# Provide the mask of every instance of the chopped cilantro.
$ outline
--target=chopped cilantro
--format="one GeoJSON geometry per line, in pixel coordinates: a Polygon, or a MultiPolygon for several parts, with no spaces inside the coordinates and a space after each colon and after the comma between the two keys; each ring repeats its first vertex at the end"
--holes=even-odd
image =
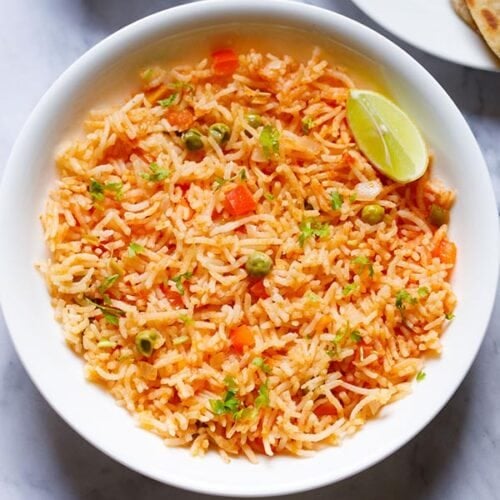
{"type": "Polygon", "coordinates": [[[425,379],[426,378],[426,374],[425,372],[421,370],[421,372],[420,370],[416,376],[416,380],[419,382],[425,379]]]}
{"type": "Polygon", "coordinates": [[[355,330],[350,333],[350,338],[355,342],[360,342],[362,339],[362,337],[359,331],[357,330],[355,330]]]}
{"type": "Polygon", "coordinates": [[[450,321],[454,319],[455,317],[456,316],[452,313],[446,313],[445,316],[446,319],[450,321]]]}
{"type": "Polygon", "coordinates": [[[247,180],[247,173],[246,169],[241,169],[238,175],[239,179],[243,181],[247,180]]]}
{"type": "Polygon", "coordinates": [[[100,183],[94,179],[92,179],[90,183],[89,190],[91,196],[94,201],[99,201],[99,202],[104,200],[104,185],[100,183]]]}
{"type": "Polygon", "coordinates": [[[118,318],[126,315],[125,311],[118,308],[101,303],[88,297],[85,297],[87,301],[96,307],[100,310],[107,321],[114,325],[118,325],[118,318]]]}
{"type": "Polygon", "coordinates": [[[423,298],[429,295],[430,292],[428,288],[424,286],[423,287],[419,287],[417,291],[417,295],[421,298],[423,298]]]}
{"type": "Polygon", "coordinates": [[[109,288],[113,286],[116,281],[120,278],[120,274],[114,274],[105,278],[101,284],[99,285],[98,290],[101,295],[105,293],[109,288]]]}
{"type": "Polygon", "coordinates": [[[413,297],[405,290],[400,290],[396,295],[396,299],[395,303],[397,308],[401,311],[402,311],[406,308],[405,303],[412,304],[414,304],[418,301],[413,297]]]}
{"type": "Polygon", "coordinates": [[[300,231],[299,240],[299,244],[302,248],[304,246],[305,242],[311,238],[324,238],[330,236],[330,227],[328,223],[321,223],[312,219],[307,219],[300,223],[299,227],[300,231]]]}
{"type": "Polygon", "coordinates": [[[181,314],[180,313],[179,318],[184,324],[189,325],[193,324],[194,321],[193,318],[185,314],[181,314]]]}
{"type": "Polygon", "coordinates": [[[139,254],[144,252],[145,248],[141,245],[137,243],[133,242],[131,242],[128,249],[128,256],[130,257],[134,257],[139,254]]]}
{"type": "Polygon", "coordinates": [[[223,380],[228,389],[222,399],[215,400],[213,399],[209,400],[212,412],[217,415],[230,414],[234,417],[240,416],[241,417],[238,413],[240,409],[240,402],[237,396],[237,386],[235,381],[233,377],[228,376],[223,380]]]}
{"type": "Polygon", "coordinates": [[[252,362],[252,364],[256,366],[262,370],[263,372],[267,374],[270,373],[271,369],[269,365],[265,363],[264,359],[261,357],[256,357],[252,362]]]}
{"type": "Polygon", "coordinates": [[[275,199],[275,196],[270,193],[264,193],[264,196],[267,200],[272,201],[275,199]]]}
{"type": "Polygon", "coordinates": [[[180,295],[184,295],[185,291],[185,289],[183,285],[183,280],[189,280],[192,276],[192,272],[186,272],[174,277],[170,280],[175,283],[177,289],[180,294],[180,295]]]}
{"type": "Polygon", "coordinates": [[[305,135],[309,134],[312,128],[314,128],[315,124],[315,123],[311,117],[307,116],[302,119],[301,123],[301,127],[302,131],[305,135]]]}
{"type": "Polygon", "coordinates": [[[264,154],[264,156],[268,159],[275,156],[279,153],[279,144],[280,134],[278,130],[274,127],[269,125],[265,125],[262,130],[259,137],[259,141],[262,147],[264,154]]]}
{"type": "Polygon", "coordinates": [[[173,89],[180,90],[186,90],[193,91],[194,89],[193,85],[185,82],[180,81],[176,81],[169,84],[168,86],[173,89]]]}
{"type": "Polygon", "coordinates": [[[364,255],[359,255],[353,258],[351,262],[355,265],[358,275],[360,275],[366,270],[368,270],[369,276],[373,278],[374,272],[373,265],[371,259],[364,255]]]}
{"type": "Polygon", "coordinates": [[[259,394],[255,400],[255,407],[258,409],[269,406],[269,393],[268,382],[266,381],[265,383],[260,385],[258,392],[259,394]]]}
{"type": "Polygon", "coordinates": [[[344,200],[343,201],[343,196],[337,191],[332,191],[330,194],[330,202],[332,209],[336,211],[340,210],[344,200]]]}
{"type": "Polygon", "coordinates": [[[158,101],[158,104],[162,107],[164,108],[169,107],[175,102],[179,94],[177,93],[179,92],[175,92],[171,94],[171,95],[164,99],[158,101]]]}
{"type": "Polygon", "coordinates": [[[141,176],[144,179],[151,182],[160,182],[164,180],[170,176],[170,171],[166,169],[162,169],[156,162],[152,162],[149,166],[151,173],[142,173],[141,176]]]}
{"type": "Polygon", "coordinates": [[[358,289],[359,285],[358,283],[354,282],[353,282],[343,287],[345,288],[342,289],[342,294],[343,296],[347,296],[354,292],[358,289]]]}

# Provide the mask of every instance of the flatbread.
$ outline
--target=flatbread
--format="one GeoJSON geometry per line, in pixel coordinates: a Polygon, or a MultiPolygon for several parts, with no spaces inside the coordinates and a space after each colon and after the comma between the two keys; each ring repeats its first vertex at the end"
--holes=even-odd
{"type": "Polygon", "coordinates": [[[500,58],[500,0],[466,0],[467,5],[474,20],[482,35],[486,42],[496,55],[500,58]]]}
{"type": "Polygon", "coordinates": [[[466,0],[451,0],[452,5],[455,11],[461,19],[473,29],[478,32],[479,31],[473,18],[466,3],[466,0]]]}

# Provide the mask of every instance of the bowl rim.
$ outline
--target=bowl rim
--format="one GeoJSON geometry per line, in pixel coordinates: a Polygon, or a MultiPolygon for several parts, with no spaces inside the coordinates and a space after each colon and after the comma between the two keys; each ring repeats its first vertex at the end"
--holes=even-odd
{"type": "MultiPolygon", "coordinates": [[[[0,227],[4,226],[9,206],[9,186],[15,182],[15,161],[37,116],[49,101],[57,100],[57,93],[76,75],[88,65],[92,66],[102,52],[119,50],[126,43],[134,42],[135,37],[142,37],[152,27],[166,29],[179,23],[188,22],[190,18],[207,19],[206,26],[228,16],[249,16],[257,14],[262,17],[281,15],[285,22],[294,22],[298,24],[317,23],[332,31],[335,27],[341,26],[357,39],[365,38],[389,51],[394,59],[399,59],[401,68],[412,69],[433,88],[437,100],[445,100],[460,120],[464,129],[468,131],[468,140],[482,164],[475,167],[484,170],[482,175],[488,172],[484,159],[468,125],[455,104],[436,80],[414,59],[402,49],[388,39],[360,23],[335,12],[318,7],[287,0],[243,0],[229,5],[226,0],[203,0],[174,7],[154,13],[118,30],[88,50],[60,75],[43,96],[28,118],[15,143],[5,169],[0,188],[0,227]]],[[[256,483],[252,489],[245,491],[218,483],[196,482],[185,481],[174,476],[166,477],[152,472],[137,464],[131,464],[106,448],[106,443],[98,440],[72,422],[61,403],[52,399],[37,379],[15,333],[14,311],[7,297],[11,290],[3,278],[0,282],[0,300],[6,324],[17,354],[33,383],[56,413],[74,430],[97,449],[121,464],[146,476],[166,484],[197,492],[215,495],[247,497],[290,494],[321,487],[354,475],[379,462],[399,449],[414,437],[439,413],[455,392],[469,370],[482,342],[494,305],[496,286],[489,291],[484,310],[488,312],[481,323],[477,343],[469,354],[470,360],[465,371],[458,376],[428,417],[424,418],[413,428],[407,430],[404,439],[389,443],[379,452],[366,456],[360,465],[342,473],[304,478],[300,484],[294,483],[290,486],[269,487],[264,490],[256,483]]],[[[495,205],[492,186],[489,180],[489,193],[483,193],[489,203],[495,205]]],[[[499,248],[499,233],[497,224],[492,235],[497,253],[499,248]]],[[[497,261],[491,275],[498,281],[499,262],[497,261]]],[[[6,264],[0,258],[0,275],[6,274],[6,264]]]]}

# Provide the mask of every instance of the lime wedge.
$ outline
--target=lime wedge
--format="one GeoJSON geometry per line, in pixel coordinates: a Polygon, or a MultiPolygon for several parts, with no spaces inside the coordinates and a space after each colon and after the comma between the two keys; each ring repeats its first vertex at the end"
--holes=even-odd
{"type": "Polygon", "coordinates": [[[410,119],[398,106],[382,95],[372,91],[352,89],[347,102],[347,120],[356,142],[360,149],[376,168],[388,177],[398,182],[403,183],[414,181],[424,174],[430,161],[425,143],[419,131],[410,119]]]}

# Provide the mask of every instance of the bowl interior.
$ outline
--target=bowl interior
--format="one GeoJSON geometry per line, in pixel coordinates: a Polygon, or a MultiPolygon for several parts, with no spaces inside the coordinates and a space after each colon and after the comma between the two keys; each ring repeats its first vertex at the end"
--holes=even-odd
{"type": "Polygon", "coordinates": [[[17,141],[2,184],[0,219],[5,242],[0,258],[2,306],[15,346],[28,372],[47,400],[74,429],[104,452],[143,474],[187,489],[227,495],[265,495],[304,490],[344,478],[375,463],[409,440],[441,409],[463,379],[479,347],[491,312],[498,268],[498,240],[495,205],[486,167],[469,127],[444,91],[414,60],[381,36],[339,15],[300,4],[257,0],[230,6],[224,1],[196,3],[156,14],[120,31],[87,53],[58,80],[39,104],[17,141]],[[410,396],[386,408],[377,419],[368,423],[362,431],[339,446],[326,449],[307,459],[286,457],[262,458],[256,467],[242,458],[225,465],[215,452],[194,460],[186,449],[167,449],[159,438],[136,427],[134,420],[98,387],[85,381],[81,361],[67,348],[53,315],[43,278],[35,271],[34,262],[47,257],[39,220],[48,190],[55,180],[54,152],[63,139],[76,134],[89,109],[122,99],[136,86],[138,71],[153,61],[177,62],[232,39],[251,45],[257,37],[265,49],[282,53],[294,45],[299,54],[308,54],[316,43],[347,67],[359,71],[360,79],[389,92],[417,123],[435,155],[435,175],[457,190],[457,201],[452,214],[451,236],[458,244],[458,264],[452,281],[459,301],[455,318],[443,337],[443,356],[426,364],[427,377],[410,396]]]}

